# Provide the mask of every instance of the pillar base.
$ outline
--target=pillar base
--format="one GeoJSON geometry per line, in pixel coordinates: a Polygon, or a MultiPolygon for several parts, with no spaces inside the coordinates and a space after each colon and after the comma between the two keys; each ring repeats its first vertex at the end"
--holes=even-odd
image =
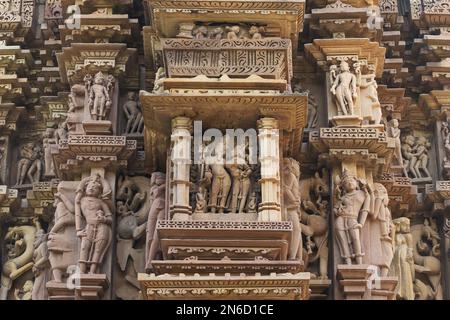
{"type": "Polygon", "coordinates": [[[64,282],[48,281],[46,285],[49,300],[75,300],[75,292],[74,288],[70,289],[67,286],[66,282],[64,282]]]}
{"type": "Polygon", "coordinates": [[[82,122],[82,123],[84,130],[87,135],[108,135],[112,134],[112,125],[111,121],[105,120],[87,120],[82,122]]]}
{"type": "Polygon", "coordinates": [[[397,285],[398,281],[398,277],[379,277],[373,281],[372,286],[371,292],[370,292],[372,301],[373,300],[394,300],[395,294],[395,289],[397,285]]]}
{"type": "Polygon", "coordinates": [[[362,118],[354,115],[344,115],[340,116],[334,116],[331,120],[331,121],[334,126],[343,127],[360,127],[362,123],[362,118]]]}
{"type": "Polygon", "coordinates": [[[100,300],[103,296],[106,290],[109,286],[109,281],[106,274],[81,274],[77,280],[80,283],[76,287],[75,291],[77,300],[100,300]]]}
{"type": "Polygon", "coordinates": [[[373,266],[367,265],[338,265],[337,268],[338,277],[340,278],[339,283],[341,286],[346,300],[364,300],[369,299],[370,293],[368,286],[369,278],[372,274],[373,266]]]}

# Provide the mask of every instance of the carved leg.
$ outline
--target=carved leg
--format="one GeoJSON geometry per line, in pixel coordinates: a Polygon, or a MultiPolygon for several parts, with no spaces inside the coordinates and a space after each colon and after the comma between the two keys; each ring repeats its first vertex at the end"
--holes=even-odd
{"type": "Polygon", "coordinates": [[[242,192],[241,194],[242,198],[240,202],[239,211],[240,213],[244,212],[245,207],[247,200],[248,194],[250,187],[250,182],[247,178],[246,180],[242,181],[242,192]]]}
{"type": "Polygon", "coordinates": [[[238,208],[238,199],[240,188],[240,183],[237,176],[233,178],[232,193],[231,207],[230,209],[231,213],[237,213],[238,211],[237,206],[238,208]]]}
{"type": "Polygon", "coordinates": [[[87,270],[87,264],[91,247],[92,246],[92,242],[90,241],[85,237],[83,237],[81,242],[80,257],[79,262],[80,268],[80,272],[81,274],[85,274],[87,270]]]}
{"type": "Polygon", "coordinates": [[[340,249],[341,257],[345,260],[346,264],[351,264],[351,256],[350,251],[347,234],[345,230],[343,230],[344,228],[343,218],[342,217],[338,217],[335,222],[336,226],[336,235],[338,246],[340,249]]]}
{"type": "Polygon", "coordinates": [[[211,212],[214,213],[216,212],[217,202],[218,194],[220,190],[220,184],[221,182],[216,178],[214,178],[212,185],[211,193],[210,196],[209,207],[211,208],[211,212]]]}
{"type": "Polygon", "coordinates": [[[353,228],[347,231],[349,232],[351,238],[354,252],[356,259],[356,263],[358,264],[362,264],[362,256],[363,256],[360,238],[360,230],[357,228],[353,228]]]}
{"type": "Polygon", "coordinates": [[[223,213],[225,208],[226,208],[226,202],[231,186],[231,179],[227,176],[226,175],[222,182],[223,184],[222,188],[222,192],[220,201],[220,205],[219,212],[222,213],[223,213]]]}
{"type": "Polygon", "coordinates": [[[288,211],[288,216],[289,220],[293,222],[293,228],[290,246],[289,251],[289,258],[290,260],[294,260],[297,258],[297,254],[299,250],[300,241],[301,237],[301,229],[299,219],[297,214],[295,210],[292,210],[288,211]]]}
{"type": "Polygon", "coordinates": [[[63,274],[62,270],[58,269],[57,270],[56,268],[52,270],[53,278],[54,276],[54,281],[59,282],[57,283],[62,283],[63,274]]]}

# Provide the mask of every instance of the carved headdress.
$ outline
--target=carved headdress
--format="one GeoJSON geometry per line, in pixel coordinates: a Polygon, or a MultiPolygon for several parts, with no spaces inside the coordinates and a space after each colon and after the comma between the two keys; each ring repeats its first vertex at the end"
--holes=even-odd
{"type": "Polygon", "coordinates": [[[111,193],[112,193],[111,188],[108,182],[98,174],[94,174],[84,179],[82,179],[76,190],[76,194],[80,193],[84,194],[86,190],[86,186],[87,186],[89,182],[93,182],[94,181],[98,183],[99,183],[100,187],[101,198],[104,199],[110,199],[111,193]]]}

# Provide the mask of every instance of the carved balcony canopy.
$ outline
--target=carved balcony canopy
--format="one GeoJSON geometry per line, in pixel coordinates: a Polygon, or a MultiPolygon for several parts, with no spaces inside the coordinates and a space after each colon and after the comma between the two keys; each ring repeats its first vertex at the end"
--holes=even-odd
{"type": "Polygon", "coordinates": [[[181,0],[159,1],[161,0],[150,0],[147,1],[152,21],[152,26],[144,29],[144,40],[148,45],[146,55],[148,56],[152,54],[151,50],[158,46],[157,42],[159,38],[173,38],[180,34],[180,24],[207,25],[217,25],[226,24],[243,25],[241,24],[264,26],[269,36],[282,38],[291,40],[293,45],[294,52],[297,50],[298,34],[302,31],[304,18],[305,0],[299,0],[280,1],[272,0],[220,0],[216,1],[206,0],[187,1],[181,0]]]}
{"type": "Polygon", "coordinates": [[[159,1],[161,0],[148,0],[150,12],[153,19],[153,28],[158,31],[158,36],[167,37],[174,37],[178,32],[177,27],[180,22],[199,22],[197,21],[210,22],[243,23],[247,22],[264,24],[271,23],[280,26],[280,37],[284,38],[288,38],[302,31],[304,14],[305,0],[299,0],[278,1],[274,0],[234,0],[230,1],[220,0],[216,1],[206,0],[189,1],[179,0],[159,1]]]}
{"type": "Polygon", "coordinates": [[[256,127],[257,120],[262,117],[273,117],[279,121],[279,127],[287,141],[284,146],[284,154],[294,157],[299,157],[302,133],[306,123],[307,96],[302,94],[256,93],[241,93],[237,95],[232,92],[203,94],[199,92],[195,93],[189,92],[185,94],[157,94],[141,91],[140,95],[146,131],[145,138],[146,157],[151,163],[153,159],[159,159],[157,163],[165,163],[167,146],[155,147],[162,144],[166,141],[153,135],[158,133],[167,138],[171,132],[170,124],[172,119],[178,116],[188,117],[194,120],[202,120],[202,125],[204,129],[211,128],[223,129],[232,128],[240,128],[244,130],[256,127]]]}
{"type": "Polygon", "coordinates": [[[168,77],[191,77],[199,75],[205,75],[211,77],[219,77],[222,75],[226,75],[230,77],[243,77],[253,75],[257,75],[264,78],[285,80],[289,84],[293,74],[292,65],[291,40],[287,39],[280,39],[269,38],[257,40],[225,40],[227,39],[217,40],[209,39],[205,40],[183,39],[163,39],[161,40],[166,71],[168,77]]]}

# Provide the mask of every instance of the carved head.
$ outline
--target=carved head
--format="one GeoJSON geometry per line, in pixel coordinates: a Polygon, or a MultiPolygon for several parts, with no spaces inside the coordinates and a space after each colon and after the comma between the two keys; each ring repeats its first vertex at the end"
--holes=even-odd
{"type": "Polygon", "coordinates": [[[321,179],[319,172],[316,172],[313,179],[314,179],[314,190],[316,194],[316,195],[320,195],[325,196],[329,195],[329,189],[328,185],[322,177],[321,179]]]}
{"type": "Polygon", "coordinates": [[[389,202],[389,199],[387,189],[380,183],[374,183],[374,189],[375,187],[374,194],[376,199],[382,199],[383,203],[387,206],[389,202]]]}
{"type": "Polygon", "coordinates": [[[94,82],[96,84],[98,84],[103,85],[105,78],[102,72],[100,71],[95,75],[94,82]]]}
{"type": "Polygon", "coordinates": [[[31,292],[33,288],[34,284],[32,280],[27,280],[24,284],[22,289],[24,293],[31,292]]]}
{"type": "Polygon", "coordinates": [[[97,174],[93,174],[87,182],[85,192],[87,196],[98,197],[103,193],[103,186],[101,182],[101,176],[97,174]]]}
{"type": "Polygon", "coordinates": [[[296,176],[297,180],[300,176],[300,168],[299,164],[295,159],[291,158],[283,158],[283,169],[285,176],[287,176],[291,173],[292,173],[296,176]]]}
{"type": "Polygon", "coordinates": [[[399,123],[398,119],[393,118],[393,119],[390,120],[390,123],[392,127],[397,128],[399,127],[399,123]]]}
{"type": "Polygon", "coordinates": [[[127,95],[128,99],[128,100],[133,101],[137,100],[136,99],[136,93],[133,91],[129,91],[127,95]]]}
{"type": "Polygon", "coordinates": [[[151,185],[157,185],[159,186],[165,184],[166,178],[164,173],[160,172],[153,172],[151,176],[151,185]]]}
{"type": "Polygon", "coordinates": [[[349,192],[353,192],[351,191],[357,190],[358,186],[358,182],[355,176],[350,174],[348,170],[344,169],[342,176],[342,179],[340,184],[344,191],[348,193],[349,192]]]}
{"type": "Polygon", "coordinates": [[[350,70],[348,63],[344,61],[343,60],[340,64],[340,70],[344,72],[346,72],[350,70]]]}
{"type": "Polygon", "coordinates": [[[405,217],[401,217],[401,218],[394,219],[393,222],[396,228],[396,231],[399,233],[409,233],[410,231],[410,221],[409,219],[405,217]]]}

